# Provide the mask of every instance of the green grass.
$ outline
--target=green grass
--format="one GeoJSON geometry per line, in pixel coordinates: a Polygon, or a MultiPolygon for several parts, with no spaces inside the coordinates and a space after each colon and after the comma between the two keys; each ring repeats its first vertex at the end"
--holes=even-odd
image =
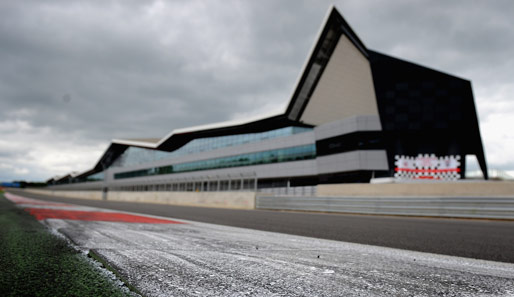
{"type": "Polygon", "coordinates": [[[69,246],[65,240],[50,233],[48,229],[23,210],[16,207],[0,193],[0,296],[130,296],[129,292],[124,291],[116,285],[103,274],[83,255],[69,246]]]}

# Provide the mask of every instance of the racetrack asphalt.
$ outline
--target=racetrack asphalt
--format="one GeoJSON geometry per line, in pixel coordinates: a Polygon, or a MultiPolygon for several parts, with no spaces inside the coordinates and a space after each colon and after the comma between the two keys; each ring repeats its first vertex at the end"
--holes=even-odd
{"type": "Polygon", "coordinates": [[[514,296],[514,264],[449,256],[300,236],[184,220],[171,220],[167,218],[111,210],[73,204],[44,201],[6,193],[5,197],[34,216],[53,232],[63,234],[76,249],[95,258],[111,270],[135,292],[147,296],[365,296],[514,296]]]}
{"type": "Polygon", "coordinates": [[[514,221],[479,220],[385,216],[312,213],[253,210],[238,210],[176,206],[168,205],[77,199],[73,199],[35,194],[23,191],[8,190],[13,193],[43,200],[76,204],[174,218],[223,225],[327,239],[395,248],[455,256],[514,263],[514,221]]]}

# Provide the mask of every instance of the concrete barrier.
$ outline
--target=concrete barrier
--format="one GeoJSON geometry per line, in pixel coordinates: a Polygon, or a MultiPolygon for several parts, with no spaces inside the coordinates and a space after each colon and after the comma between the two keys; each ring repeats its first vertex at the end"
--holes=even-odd
{"type": "MultiPolygon", "coordinates": [[[[318,197],[284,197],[261,194],[256,198],[256,192],[124,192],[112,191],[107,193],[107,200],[203,207],[242,209],[267,209],[316,211],[404,215],[456,217],[514,219],[514,182],[470,182],[464,181],[451,183],[417,183],[395,184],[346,184],[318,185],[318,197]]],[[[29,192],[63,197],[101,200],[103,192],[99,191],[65,191],[30,189],[29,192]]]]}
{"type": "Polygon", "coordinates": [[[114,191],[107,194],[107,199],[111,201],[120,201],[165,204],[187,206],[222,208],[241,209],[255,209],[255,192],[132,192],[114,191]]]}
{"type": "Polygon", "coordinates": [[[324,197],[332,196],[337,197],[499,197],[506,196],[504,197],[514,196],[514,182],[496,181],[474,182],[463,181],[461,182],[437,183],[413,183],[373,184],[336,184],[318,185],[317,196],[324,197]]]}
{"type": "MultiPolygon", "coordinates": [[[[109,191],[106,196],[106,200],[113,201],[119,201],[163,204],[187,206],[240,209],[255,209],[255,192],[162,192],[141,192],[109,191]]],[[[103,194],[101,191],[78,191],[56,190],[29,189],[25,190],[32,193],[70,198],[102,200],[103,194]]]]}
{"type": "Polygon", "coordinates": [[[46,195],[50,196],[54,196],[70,198],[85,199],[98,200],[102,200],[102,192],[100,191],[62,191],[54,190],[34,189],[25,189],[25,191],[32,193],[46,195]]]}

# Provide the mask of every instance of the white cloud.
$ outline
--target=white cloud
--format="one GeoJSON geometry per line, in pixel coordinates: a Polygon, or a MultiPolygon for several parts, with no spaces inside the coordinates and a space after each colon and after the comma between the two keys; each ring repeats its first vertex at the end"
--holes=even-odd
{"type": "Polygon", "coordinates": [[[11,172],[18,176],[22,176],[26,175],[30,172],[29,169],[16,167],[11,164],[4,163],[0,163],[0,170],[10,171],[11,172]]]}
{"type": "Polygon", "coordinates": [[[511,170],[514,166],[514,134],[512,133],[513,123],[512,113],[506,113],[498,112],[493,115],[489,116],[486,121],[482,121],[481,126],[482,138],[486,145],[487,160],[489,164],[489,167],[498,169],[511,170]]]}
{"type": "Polygon", "coordinates": [[[63,175],[72,171],[83,171],[91,168],[98,159],[106,146],[85,142],[66,135],[56,133],[51,129],[47,127],[34,127],[24,121],[16,120],[18,121],[0,121],[0,129],[2,136],[0,143],[0,180],[44,180],[54,175],[63,175]]]}

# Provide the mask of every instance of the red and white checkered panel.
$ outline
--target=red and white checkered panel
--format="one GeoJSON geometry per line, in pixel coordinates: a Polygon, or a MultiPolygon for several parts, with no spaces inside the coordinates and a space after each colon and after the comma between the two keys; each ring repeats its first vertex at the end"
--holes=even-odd
{"type": "Polygon", "coordinates": [[[395,155],[395,178],[399,180],[427,179],[431,180],[454,181],[460,179],[460,156],[445,156],[437,157],[433,154],[420,154],[416,157],[400,155],[395,155]]]}

